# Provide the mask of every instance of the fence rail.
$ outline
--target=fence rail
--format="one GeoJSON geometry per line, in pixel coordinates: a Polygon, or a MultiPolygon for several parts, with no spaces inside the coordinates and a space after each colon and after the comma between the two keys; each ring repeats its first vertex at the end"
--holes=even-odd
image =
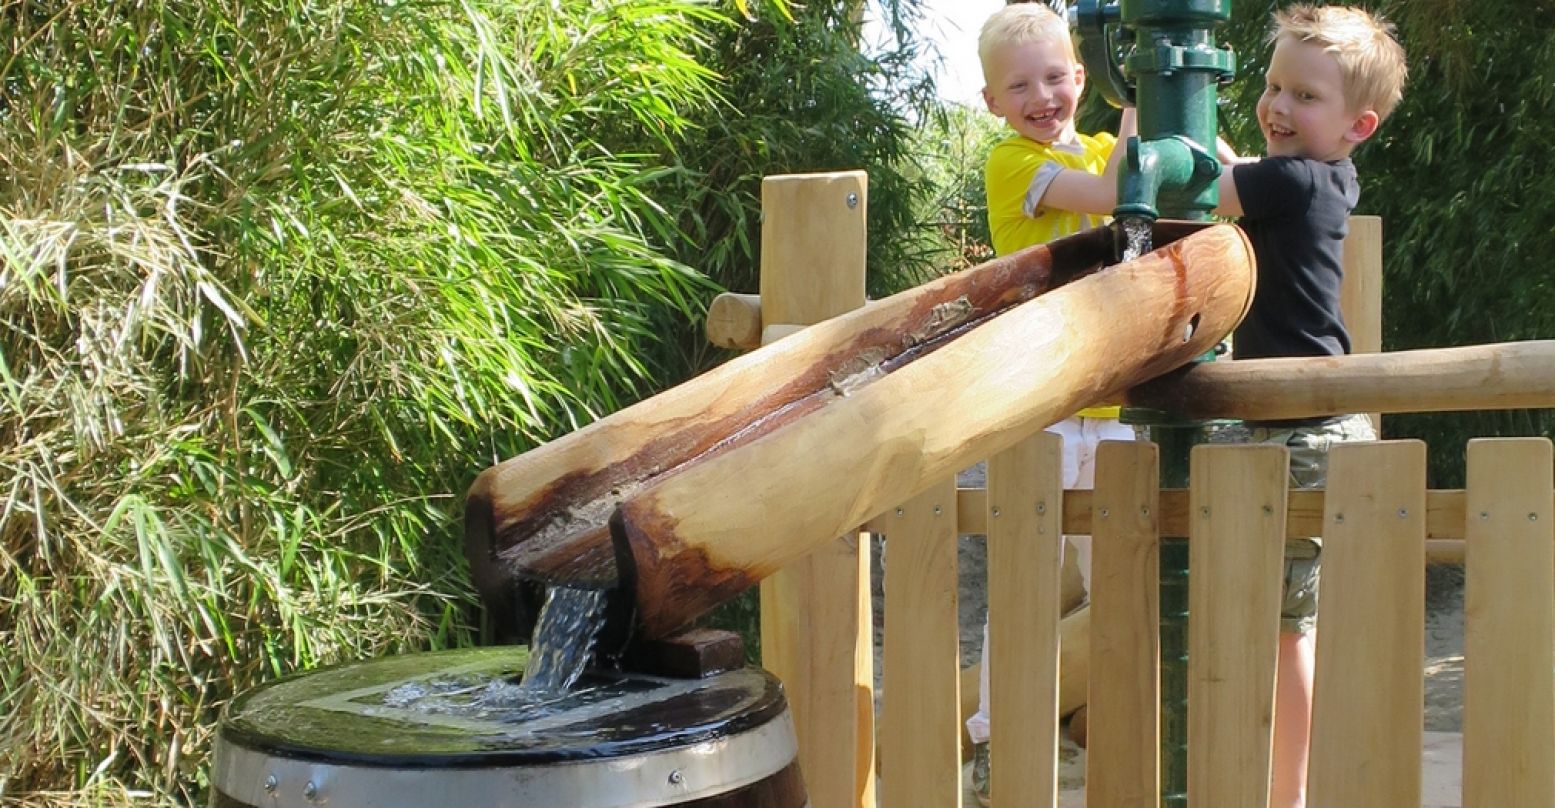
{"type": "MultiPolygon", "coordinates": [[[[1466,491],[1462,489],[1428,489],[1426,493],[1426,559],[1428,563],[1462,564],[1464,559],[1464,514],[1466,506],[1466,491]]],[[[1321,490],[1293,490],[1289,492],[1285,532],[1287,536],[1321,535],[1325,493],[1321,490]]],[[[962,487],[955,491],[958,534],[986,535],[990,526],[988,488],[962,487]]],[[[1159,493],[1159,517],[1162,535],[1186,536],[1189,522],[1190,494],[1187,489],[1162,489],[1159,493]]],[[[1063,533],[1069,535],[1088,535],[1092,533],[1093,490],[1068,490],[1062,500],[1061,524],[1063,533]]],[[[889,524],[883,515],[867,522],[865,528],[872,532],[885,532],[889,524]]]]}

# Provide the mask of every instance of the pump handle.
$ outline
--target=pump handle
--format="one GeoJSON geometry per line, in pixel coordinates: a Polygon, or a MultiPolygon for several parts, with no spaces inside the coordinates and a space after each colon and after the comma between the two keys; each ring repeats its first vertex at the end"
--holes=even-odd
{"type": "Polygon", "coordinates": [[[1088,74],[1109,104],[1118,108],[1135,106],[1135,88],[1128,82],[1121,69],[1120,43],[1132,39],[1133,32],[1120,26],[1121,13],[1118,3],[1101,0],[1079,0],[1068,12],[1069,27],[1079,34],[1079,54],[1088,74]]]}

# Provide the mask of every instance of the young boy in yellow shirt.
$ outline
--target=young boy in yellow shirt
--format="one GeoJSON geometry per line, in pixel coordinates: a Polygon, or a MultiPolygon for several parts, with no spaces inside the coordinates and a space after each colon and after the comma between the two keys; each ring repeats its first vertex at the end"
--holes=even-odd
{"type": "MultiPolygon", "coordinates": [[[[991,15],[980,31],[979,49],[986,85],[982,93],[989,111],[1005,120],[1014,133],[994,147],[984,167],[991,238],[996,254],[1003,255],[1105,224],[1116,200],[1116,172],[1121,153],[1113,151],[1118,138],[1108,133],[1084,135],[1075,130],[1075,115],[1085,84],[1085,68],[1078,62],[1067,23],[1042,3],[1011,4],[991,15]]],[[[1135,440],[1134,429],[1118,422],[1118,407],[1089,407],[1048,429],[1064,438],[1063,471],[1065,488],[1090,488],[1094,483],[1094,453],[1101,440],[1135,440]]],[[[974,748],[973,786],[980,804],[988,804],[990,772],[987,633],[985,625],[979,711],[966,722],[974,748]]],[[[1077,565],[1089,590],[1090,536],[1067,537],[1075,545],[1077,565]]],[[[1129,137],[1134,131],[1134,110],[1124,110],[1119,136],[1129,137]]]]}
{"type": "MultiPolygon", "coordinates": [[[[1359,184],[1350,152],[1373,135],[1400,100],[1407,71],[1404,50],[1394,38],[1392,26],[1365,11],[1346,7],[1297,5],[1275,12],[1271,40],[1274,46],[1256,113],[1266,144],[1266,157],[1243,160],[1223,153],[1231,162],[1219,179],[1220,213],[1236,216],[1252,242],[1257,263],[1257,286],[1250,312],[1234,333],[1234,359],[1349,354],[1350,342],[1339,309],[1342,245],[1349,216],[1359,197],[1359,184]]],[[[1303,808],[1305,801],[1321,542],[1316,538],[1292,538],[1286,545],[1285,593],[1278,660],[1270,808],[1303,808]]],[[[1322,488],[1326,483],[1327,452],[1334,443],[1377,439],[1367,415],[1289,422],[1249,422],[1250,440],[1289,447],[1291,487],[1322,488]]]]}

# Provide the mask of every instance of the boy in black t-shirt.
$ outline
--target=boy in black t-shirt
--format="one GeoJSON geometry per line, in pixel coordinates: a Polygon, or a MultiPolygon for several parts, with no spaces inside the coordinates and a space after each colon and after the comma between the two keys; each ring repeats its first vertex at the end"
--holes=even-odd
{"type": "MultiPolygon", "coordinates": [[[[1240,160],[1223,148],[1222,159],[1229,163],[1219,182],[1220,213],[1242,216],[1239,223],[1252,240],[1257,264],[1257,286],[1250,313],[1234,333],[1234,359],[1338,355],[1350,352],[1350,341],[1339,311],[1342,243],[1360,189],[1350,152],[1373,134],[1398,103],[1407,70],[1403,51],[1387,23],[1360,9],[1298,5],[1276,12],[1265,91],[1257,103],[1257,118],[1267,145],[1267,157],[1240,160]]],[[[1287,541],[1271,785],[1270,808],[1301,808],[1305,803],[1320,539],[1308,538],[1287,541]]],[[[1285,444],[1290,450],[1292,487],[1319,488],[1326,483],[1327,450],[1336,442],[1377,439],[1366,415],[1290,422],[1250,422],[1251,441],[1285,444]]]]}

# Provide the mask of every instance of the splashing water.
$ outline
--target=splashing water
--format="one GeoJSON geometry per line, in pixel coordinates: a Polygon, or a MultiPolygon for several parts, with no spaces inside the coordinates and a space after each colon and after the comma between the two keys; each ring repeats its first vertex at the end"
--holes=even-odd
{"type": "Polygon", "coordinates": [[[1148,218],[1137,216],[1120,216],[1116,221],[1122,233],[1124,241],[1120,262],[1127,262],[1138,258],[1152,249],[1152,221],[1148,218]]]}
{"type": "Polygon", "coordinates": [[[606,590],[552,586],[548,590],[531,640],[529,660],[523,675],[521,689],[536,698],[550,698],[565,694],[581,676],[590,659],[596,638],[605,621],[606,590]]]}

